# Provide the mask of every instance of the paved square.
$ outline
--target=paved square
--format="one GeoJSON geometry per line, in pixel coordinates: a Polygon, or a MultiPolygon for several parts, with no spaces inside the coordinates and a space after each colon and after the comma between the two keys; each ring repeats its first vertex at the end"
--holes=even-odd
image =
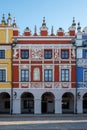
{"type": "Polygon", "coordinates": [[[85,115],[11,115],[13,116],[7,115],[1,115],[0,118],[0,130],[87,130],[87,116],[85,115]]]}

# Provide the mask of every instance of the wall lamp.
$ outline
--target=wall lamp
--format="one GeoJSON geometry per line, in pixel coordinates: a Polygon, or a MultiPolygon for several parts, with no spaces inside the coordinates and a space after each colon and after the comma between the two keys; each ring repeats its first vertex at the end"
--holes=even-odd
{"type": "Polygon", "coordinates": [[[15,47],[17,43],[17,38],[14,38],[13,42],[12,47],[15,47]]]}
{"type": "Polygon", "coordinates": [[[81,95],[79,91],[77,94],[78,99],[80,99],[81,95]]]}
{"type": "Polygon", "coordinates": [[[17,98],[17,92],[14,92],[13,96],[14,94],[14,98],[17,98]]]}

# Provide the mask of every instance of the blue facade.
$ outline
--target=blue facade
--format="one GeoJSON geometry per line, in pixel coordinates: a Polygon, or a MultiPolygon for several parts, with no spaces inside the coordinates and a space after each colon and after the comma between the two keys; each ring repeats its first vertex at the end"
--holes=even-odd
{"type": "MultiPolygon", "coordinates": [[[[86,46],[87,42],[86,39],[87,41],[87,34],[82,33],[82,37],[81,42],[82,40],[82,45],[81,46],[77,46],[77,51],[80,50],[82,54],[81,54],[80,58],[77,53],[77,64],[76,67],[77,65],[77,70],[76,68],[77,72],[76,71],[77,76],[77,88],[87,88],[87,44],[86,46]]],[[[78,41],[79,43],[79,40],[78,41]]]]}

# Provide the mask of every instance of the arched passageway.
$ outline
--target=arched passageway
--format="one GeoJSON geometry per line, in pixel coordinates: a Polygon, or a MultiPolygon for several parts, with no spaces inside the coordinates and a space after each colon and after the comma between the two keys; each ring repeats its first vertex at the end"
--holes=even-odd
{"type": "Polygon", "coordinates": [[[21,111],[22,115],[23,113],[27,114],[25,113],[30,113],[30,114],[34,113],[34,98],[33,94],[32,94],[28,92],[24,92],[21,96],[21,111]]]}
{"type": "Polygon", "coordinates": [[[47,92],[42,95],[41,103],[41,107],[42,113],[54,113],[55,111],[55,99],[54,95],[50,92],[47,92]]]}
{"type": "Polygon", "coordinates": [[[63,94],[62,99],[62,113],[74,113],[74,97],[72,93],[67,92],[63,94]]]}
{"type": "Polygon", "coordinates": [[[7,92],[4,92],[0,93],[0,114],[10,114],[10,96],[7,92]]]}
{"type": "Polygon", "coordinates": [[[83,113],[87,113],[87,92],[85,95],[84,93],[83,100],[83,113]]]}

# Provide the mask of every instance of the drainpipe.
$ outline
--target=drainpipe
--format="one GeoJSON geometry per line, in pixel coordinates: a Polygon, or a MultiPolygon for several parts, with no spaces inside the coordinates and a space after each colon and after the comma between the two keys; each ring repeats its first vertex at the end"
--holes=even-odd
{"type": "Polygon", "coordinates": [[[12,43],[11,46],[11,103],[10,107],[11,105],[10,109],[11,107],[10,112],[11,116],[13,113],[13,85],[12,72],[12,67],[13,55],[12,48],[13,50],[12,43]]]}
{"type": "Polygon", "coordinates": [[[77,85],[77,59],[78,61],[77,56],[77,50],[78,46],[76,45],[75,44],[76,48],[76,95],[75,108],[75,114],[77,114],[77,100],[78,96],[77,98],[78,94],[77,95],[78,91],[77,88],[78,90],[77,85]]]}
{"type": "Polygon", "coordinates": [[[75,109],[75,114],[77,114],[77,45],[76,47],[76,96],[75,109]]]}
{"type": "Polygon", "coordinates": [[[12,116],[13,112],[13,78],[12,73],[13,75],[12,71],[13,65],[13,49],[16,45],[17,43],[17,39],[14,39],[12,44],[11,45],[11,77],[12,75],[11,81],[12,79],[11,84],[11,108],[10,106],[11,110],[10,108],[10,113],[12,116]]]}
{"type": "Polygon", "coordinates": [[[76,40],[76,36],[73,40],[72,38],[72,43],[76,50],[76,58],[75,56],[76,64],[76,74],[75,72],[76,76],[76,83],[75,96],[75,114],[77,114],[77,49],[76,40]]]}

